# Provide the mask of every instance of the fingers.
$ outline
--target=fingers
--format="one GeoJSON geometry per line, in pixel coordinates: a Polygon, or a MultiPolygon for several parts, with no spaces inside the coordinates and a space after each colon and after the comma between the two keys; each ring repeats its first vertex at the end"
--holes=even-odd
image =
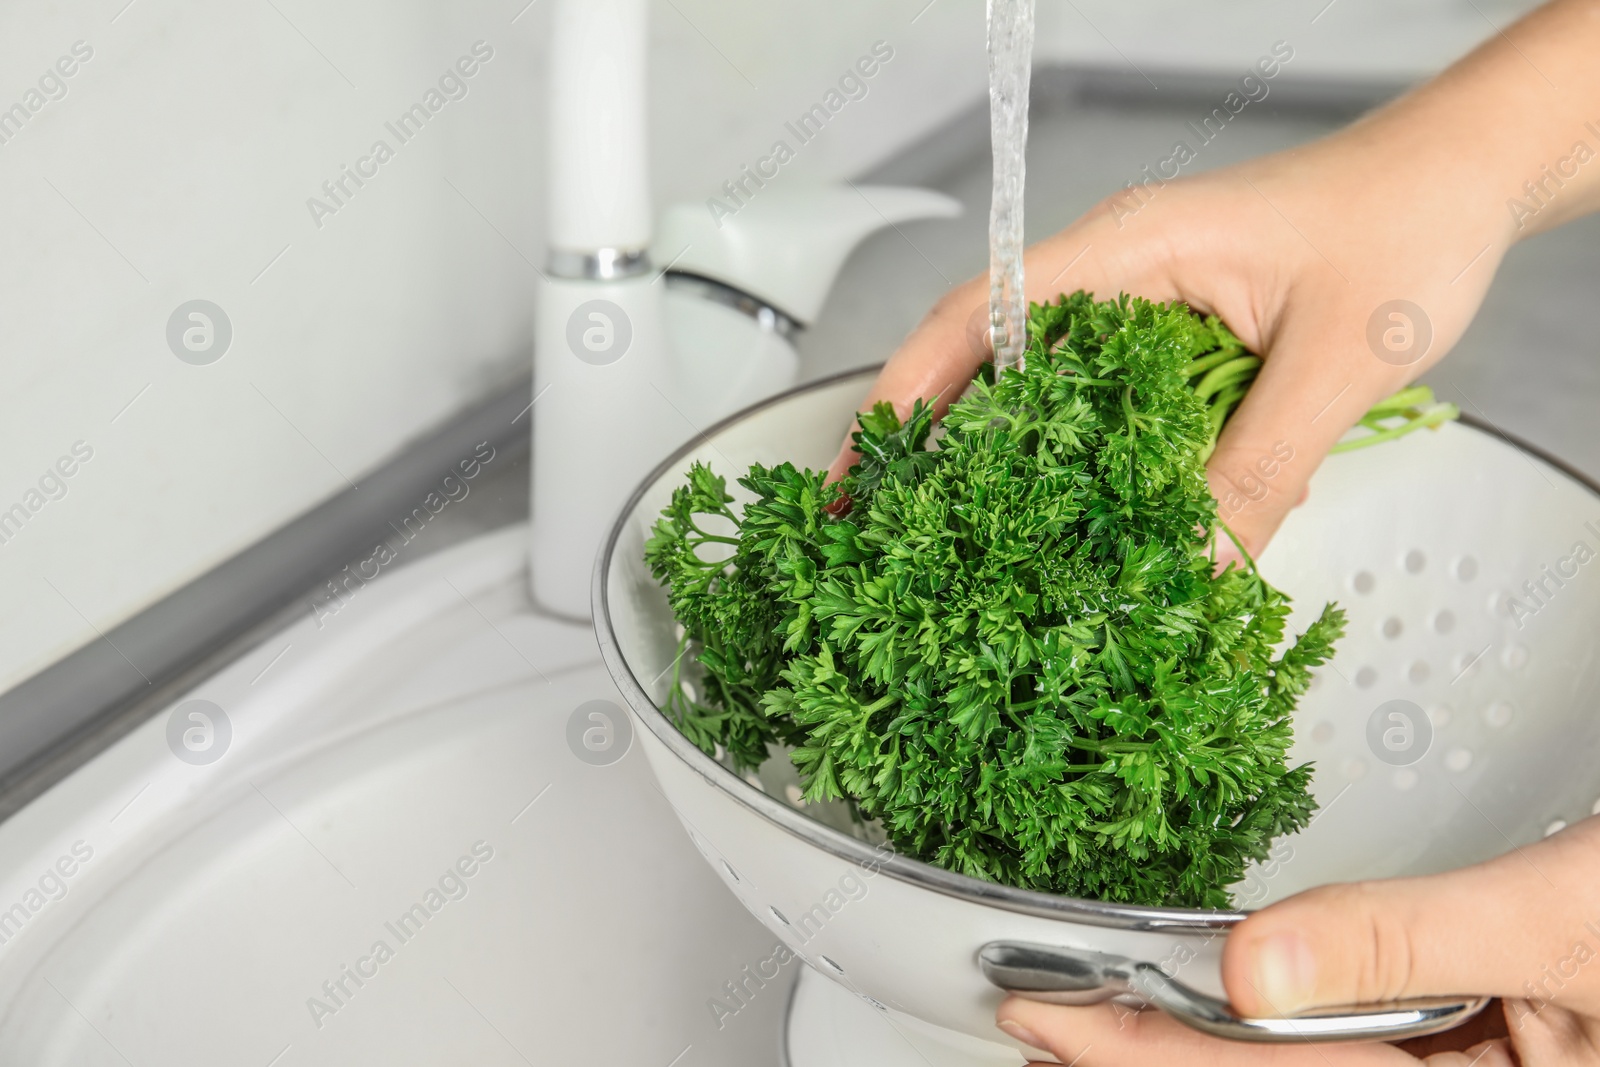
{"type": "Polygon", "coordinates": [[[1439,1053],[1428,1056],[1423,1062],[1430,1067],[1521,1067],[1525,1064],[1540,1062],[1519,1059],[1512,1051],[1509,1043],[1504,1038],[1479,1043],[1460,1051],[1439,1053]]]}
{"type": "MultiPolygon", "coordinates": [[[[1600,819],[1590,819],[1539,843],[1484,864],[1436,876],[1323,887],[1258,912],[1230,932],[1224,952],[1223,976],[1232,1004],[1246,1016],[1282,1015],[1319,1007],[1466,993],[1502,995],[1510,1038],[1481,1041],[1464,1052],[1439,1052],[1424,1061],[1435,1067],[1507,1067],[1521,1063],[1600,1063],[1597,980],[1582,968],[1600,952],[1600,819]]],[[[1247,1067],[1351,1067],[1419,1062],[1400,1049],[1382,1044],[1260,1045],[1225,1042],[1200,1034],[1155,1011],[1133,1012],[1114,1004],[1072,1009],[1012,998],[1003,1002],[996,1018],[1012,1037],[1080,1067],[1177,1063],[1247,1067]]],[[[1462,1040],[1485,1037],[1482,1027],[1462,1040]]],[[[1446,1034],[1432,1045],[1449,1047],[1446,1034]]]]}
{"type": "Polygon", "coordinates": [[[1226,1041],[1200,1033],[1155,1010],[1135,1011],[1114,1003],[1083,1007],[1063,1007],[1011,997],[1004,1001],[996,1013],[1002,1029],[1016,1039],[1054,1055],[1060,1063],[1083,1067],[1168,1067],[1176,1063],[1189,1067],[1389,1067],[1419,1062],[1392,1046],[1379,1044],[1255,1044],[1226,1041]]]}
{"type": "Polygon", "coordinates": [[[1523,1065],[1553,1064],[1593,1066],[1600,1063],[1600,1022],[1593,1017],[1534,1002],[1506,1000],[1505,1013],[1511,1036],[1510,1041],[1523,1065]]]}
{"type": "MultiPolygon", "coordinates": [[[[1400,385],[1391,368],[1377,367],[1365,350],[1354,351],[1338,331],[1350,331],[1350,324],[1319,321],[1313,324],[1293,323],[1274,341],[1268,360],[1223,431],[1208,465],[1208,476],[1218,504],[1218,518],[1252,557],[1260,555],[1290,510],[1305,498],[1311,476],[1343,433],[1373,405],[1400,385]]],[[[1225,534],[1216,539],[1219,566],[1240,558],[1236,547],[1225,534]]]]}
{"type": "MultiPolygon", "coordinates": [[[[988,337],[988,280],[986,274],[956,287],[943,297],[888,361],[858,410],[867,410],[880,401],[889,401],[903,419],[916,399],[933,399],[936,418],[966,389],[981,364],[993,356],[988,337]]],[[[1176,294],[1168,283],[1145,270],[1128,265],[1129,255],[1118,256],[1116,285],[1110,284],[1105,261],[1093,253],[1098,242],[1105,245],[1106,215],[1097,208],[1069,228],[1030,248],[1024,257],[1028,299],[1041,302],[1081,288],[1107,295],[1122,288],[1155,299],[1172,299],[1176,294]]],[[[843,477],[857,457],[847,435],[827,474],[829,483],[843,477]]]]}
{"type": "Polygon", "coordinates": [[[1426,1060],[1432,1055],[1471,1048],[1476,1049],[1508,1037],[1507,1006],[1511,1001],[1493,999],[1482,1011],[1458,1026],[1448,1030],[1396,1042],[1397,1047],[1420,1059],[1426,1060]]]}
{"type": "Polygon", "coordinates": [[[1560,999],[1564,1007],[1600,1007],[1600,975],[1581,968],[1600,946],[1600,822],[1590,818],[1553,837],[1476,866],[1433,876],[1328,886],[1306,892],[1256,913],[1229,933],[1223,955],[1223,980],[1233,1006],[1244,1015],[1257,1017],[1293,1014],[1307,1009],[1438,995],[1471,994],[1560,999]]]}

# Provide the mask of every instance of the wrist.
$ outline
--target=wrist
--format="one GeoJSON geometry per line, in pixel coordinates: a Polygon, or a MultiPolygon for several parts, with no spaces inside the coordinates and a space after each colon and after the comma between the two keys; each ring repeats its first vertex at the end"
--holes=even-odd
{"type": "Polygon", "coordinates": [[[1330,138],[1330,146],[1339,152],[1348,182],[1368,187],[1380,186],[1380,197],[1391,200],[1394,208],[1409,214],[1432,217],[1438,225],[1468,240],[1476,248],[1490,245],[1503,251],[1520,239],[1517,225],[1506,207],[1506,198],[1521,185],[1528,158],[1536,152],[1508,121],[1502,135],[1486,134],[1478,126],[1476,100],[1464,97],[1435,98],[1419,95],[1407,96],[1330,138]]]}

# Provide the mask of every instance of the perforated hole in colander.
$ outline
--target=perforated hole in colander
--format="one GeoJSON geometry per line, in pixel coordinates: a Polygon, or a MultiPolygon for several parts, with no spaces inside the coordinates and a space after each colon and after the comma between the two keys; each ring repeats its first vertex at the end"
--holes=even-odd
{"type": "Polygon", "coordinates": [[[1462,652],[1456,655],[1452,660],[1453,681],[1457,681],[1475,670],[1490,646],[1486,646],[1484,649],[1462,652]]]}

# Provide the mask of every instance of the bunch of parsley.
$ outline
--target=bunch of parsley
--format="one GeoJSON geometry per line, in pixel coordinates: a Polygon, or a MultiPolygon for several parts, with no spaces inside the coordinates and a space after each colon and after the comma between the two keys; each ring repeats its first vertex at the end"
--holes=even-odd
{"type": "MultiPolygon", "coordinates": [[[[1227,890],[1278,836],[1307,825],[1311,766],[1287,767],[1293,706],[1343,631],[1343,613],[1331,603],[1297,639],[1285,640],[1289,600],[1246,565],[1215,574],[1209,548],[1218,520],[1203,468],[1220,427],[1260,364],[1217,319],[1131,297],[1100,302],[1081,292],[1031,310],[1026,370],[985,371],[943,419],[944,437],[931,449],[932,411],[920,401],[903,425],[887,404],[863,415],[855,439],[863,458],[839,487],[791,464],[753,468],[738,482],[754,497],[736,514],[723,478],[697,464],[656,525],[645,554],[685,632],[667,712],[691,740],[743,770],[761,765],[774,744],[788,746],[810,800],[846,798],[904,853],[977,878],[1079,897],[1151,905],[1228,907],[1227,890]],[[843,518],[824,511],[843,489],[852,504],[843,518]]],[[[1413,423],[1434,424],[1439,412],[1390,406],[1413,423]]]]}

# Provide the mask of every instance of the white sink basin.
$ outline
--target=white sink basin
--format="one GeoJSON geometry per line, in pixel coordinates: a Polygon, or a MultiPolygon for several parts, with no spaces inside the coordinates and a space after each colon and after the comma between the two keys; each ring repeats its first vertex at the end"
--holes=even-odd
{"type": "Polygon", "coordinates": [[[774,941],[719,884],[660,797],[637,751],[607,765],[581,760],[566,738],[574,710],[592,699],[620,701],[600,666],[590,630],[532,616],[522,595],[525,530],[519,526],[386,575],[320,627],[310,615],[180,700],[205,699],[223,709],[233,733],[221,758],[199,766],[177,758],[168,742],[168,713],[149,721],[0,827],[0,1054],[0,1063],[45,1066],[205,1065],[634,1063],[753,1064],[776,1062],[779,1024],[795,968],[736,1002],[724,985],[773,952],[774,941]],[[719,1026],[711,997],[740,1007],[719,1026]]]}

